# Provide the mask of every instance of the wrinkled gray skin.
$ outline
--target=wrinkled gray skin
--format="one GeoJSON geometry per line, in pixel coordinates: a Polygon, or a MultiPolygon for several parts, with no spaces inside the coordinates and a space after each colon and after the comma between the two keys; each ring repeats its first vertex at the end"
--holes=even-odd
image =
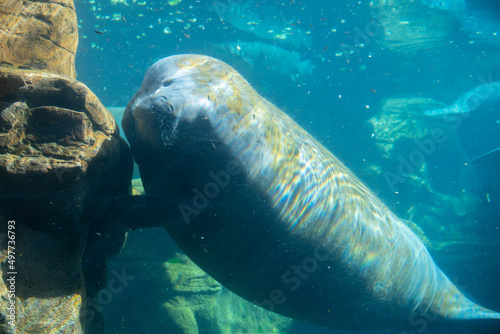
{"type": "Polygon", "coordinates": [[[136,157],[147,194],[178,200],[164,217],[165,227],[179,247],[204,270],[229,289],[250,301],[286,316],[327,327],[349,329],[398,328],[422,329],[421,325],[430,326],[474,319],[500,319],[500,315],[468,300],[435,264],[420,239],[403,223],[334,156],[283,112],[257,94],[236,71],[221,61],[208,57],[196,55],[180,55],[162,59],[149,69],[141,87],[126,109],[123,121],[123,127],[136,157]]]}

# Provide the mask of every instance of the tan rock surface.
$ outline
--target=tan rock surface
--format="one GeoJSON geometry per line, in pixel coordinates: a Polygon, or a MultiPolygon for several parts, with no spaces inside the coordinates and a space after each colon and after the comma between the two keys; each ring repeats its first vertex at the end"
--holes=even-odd
{"type": "Polygon", "coordinates": [[[104,329],[103,317],[99,310],[91,309],[90,302],[106,284],[106,257],[118,253],[125,240],[125,228],[116,224],[110,203],[120,196],[129,193],[132,170],[132,157],[124,140],[120,138],[115,120],[98,99],[85,85],[75,80],[75,54],[78,42],[77,20],[73,0],[1,0],[0,5],[0,194],[0,315],[5,321],[0,322],[0,333],[102,333],[104,329]]]}
{"type": "Polygon", "coordinates": [[[76,15],[73,0],[49,0],[43,1],[37,0],[31,1],[9,0],[1,0],[0,5],[0,66],[28,69],[37,69],[68,76],[74,78],[76,77],[75,64],[75,55],[78,43],[78,32],[76,15]]]}
{"type": "MultiPolygon", "coordinates": [[[[85,299],[94,296],[105,283],[105,256],[118,252],[125,239],[125,228],[114,226],[109,215],[105,217],[111,200],[129,192],[132,162],[128,147],[118,133],[117,123],[96,97],[84,84],[64,76],[27,70],[11,69],[0,69],[0,191],[3,195],[0,199],[0,216],[3,221],[14,220],[16,236],[15,278],[16,284],[16,326],[0,326],[1,333],[99,333],[103,331],[102,317],[98,313],[86,318],[85,299]]],[[[5,315],[10,299],[6,294],[5,280],[0,286],[0,309],[5,315]]],[[[2,270],[6,273],[7,241],[3,233],[0,248],[2,270]]]]}

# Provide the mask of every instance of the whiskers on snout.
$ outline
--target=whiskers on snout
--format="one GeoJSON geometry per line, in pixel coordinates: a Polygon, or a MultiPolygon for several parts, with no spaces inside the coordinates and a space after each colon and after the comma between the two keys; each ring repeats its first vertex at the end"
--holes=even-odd
{"type": "Polygon", "coordinates": [[[158,129],[158,134],[164,147],[172,146],[177,136],[177,128],[179,121],[178,117],[174,113],[173,107],[165,96],[146,95],[135,100],[131,106],[130,110],[136,119],[138,118],[149,119],[146,123],[152,122],[157,124],[151,129],[158,129]]]}
{"type": "Polygon", "coordinates": [[[173,146],[174,141],[177,137],[177,128],[179,120],[175,115],[168,115],[169,117],[160,117],[159,122],[160,122],[161,136],[161,140],[164,146],[164,147],[173,146]]]}

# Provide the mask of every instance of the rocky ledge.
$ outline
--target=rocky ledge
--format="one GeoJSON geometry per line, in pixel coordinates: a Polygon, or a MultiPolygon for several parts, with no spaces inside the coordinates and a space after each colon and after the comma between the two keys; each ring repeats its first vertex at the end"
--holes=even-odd
{"type": "Polygon", "coordinates": [[[98,292],[106,283],[105,258],[119,251],[125,239],[125,229],[116,226],[109,217],[105,218],[110,202],[115,198],[129,193],[132,168],[132,159],[127,145],[119,135],[115,120],[90,90],[82,83],[61,75],[15,69],[0,69],[0,195],[0,217],[2,225],[0,294],[0,309],[6,320],[0,327],[1,333],[99,333],[104,330],[100,314],[86,314],[86,301],[98,292]],[[9,272],[15,272],[15,302],[16,326],[9,325],[9,306],[12,299],[8,295],[11,285],[9,272]],[[7,240],[14,240],[15,251],[11,268],[8,259],[7,240]],[[6,225],[13,221],[12,228],[6,225]]]}

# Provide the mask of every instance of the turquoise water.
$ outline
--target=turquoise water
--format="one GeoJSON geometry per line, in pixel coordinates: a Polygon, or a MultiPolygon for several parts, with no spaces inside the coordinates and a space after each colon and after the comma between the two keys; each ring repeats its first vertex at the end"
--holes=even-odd
{"type": "MultiPolygon", "coordinates": [[[[497,285],[500,263],[500,154],[490,154],[476,161],[472,160],[500,146],[500,99],[498,90],[485,88],[473,102],[475,107],[469,114],[455,114],[446,118],[425,116],[425,111],[451,106],[474,87],[500,81],[500,9],[498,4],[485,0],[431,1],[321,1],[144,1],[76,0],[80,39],[77,57],[77,79],[85,83],[119,119],[123,109],[138,89],[148,67],[163,57],[184,53],[198,53],[212,56],[227,62],[243,75],[260,94],[283,110],[338,157],[378,195],[399,217],[415,222],[428,240],[433,258],[448,276],[479,303],[494,310],[500,310],[500,290],[497,285]],[[437,138],[433,130],[444,130],[447,139],[437,138]]],[[[164,319],[153,309],[163,287],[155,276],[161,275],[156,270],[179,251],[164,231],[132,231],[124,251],[109,263],[110,268],[127,268],[136,278],[104,308],[108,333],[160,333],[164,319]]],[[[350,331],[328,331],[295,322],[288,332],[346,333],[350,331]]],[[[431,333],[470,333],[467,329],[429,329],[421,323],[413,331],[431,333]]]]}

